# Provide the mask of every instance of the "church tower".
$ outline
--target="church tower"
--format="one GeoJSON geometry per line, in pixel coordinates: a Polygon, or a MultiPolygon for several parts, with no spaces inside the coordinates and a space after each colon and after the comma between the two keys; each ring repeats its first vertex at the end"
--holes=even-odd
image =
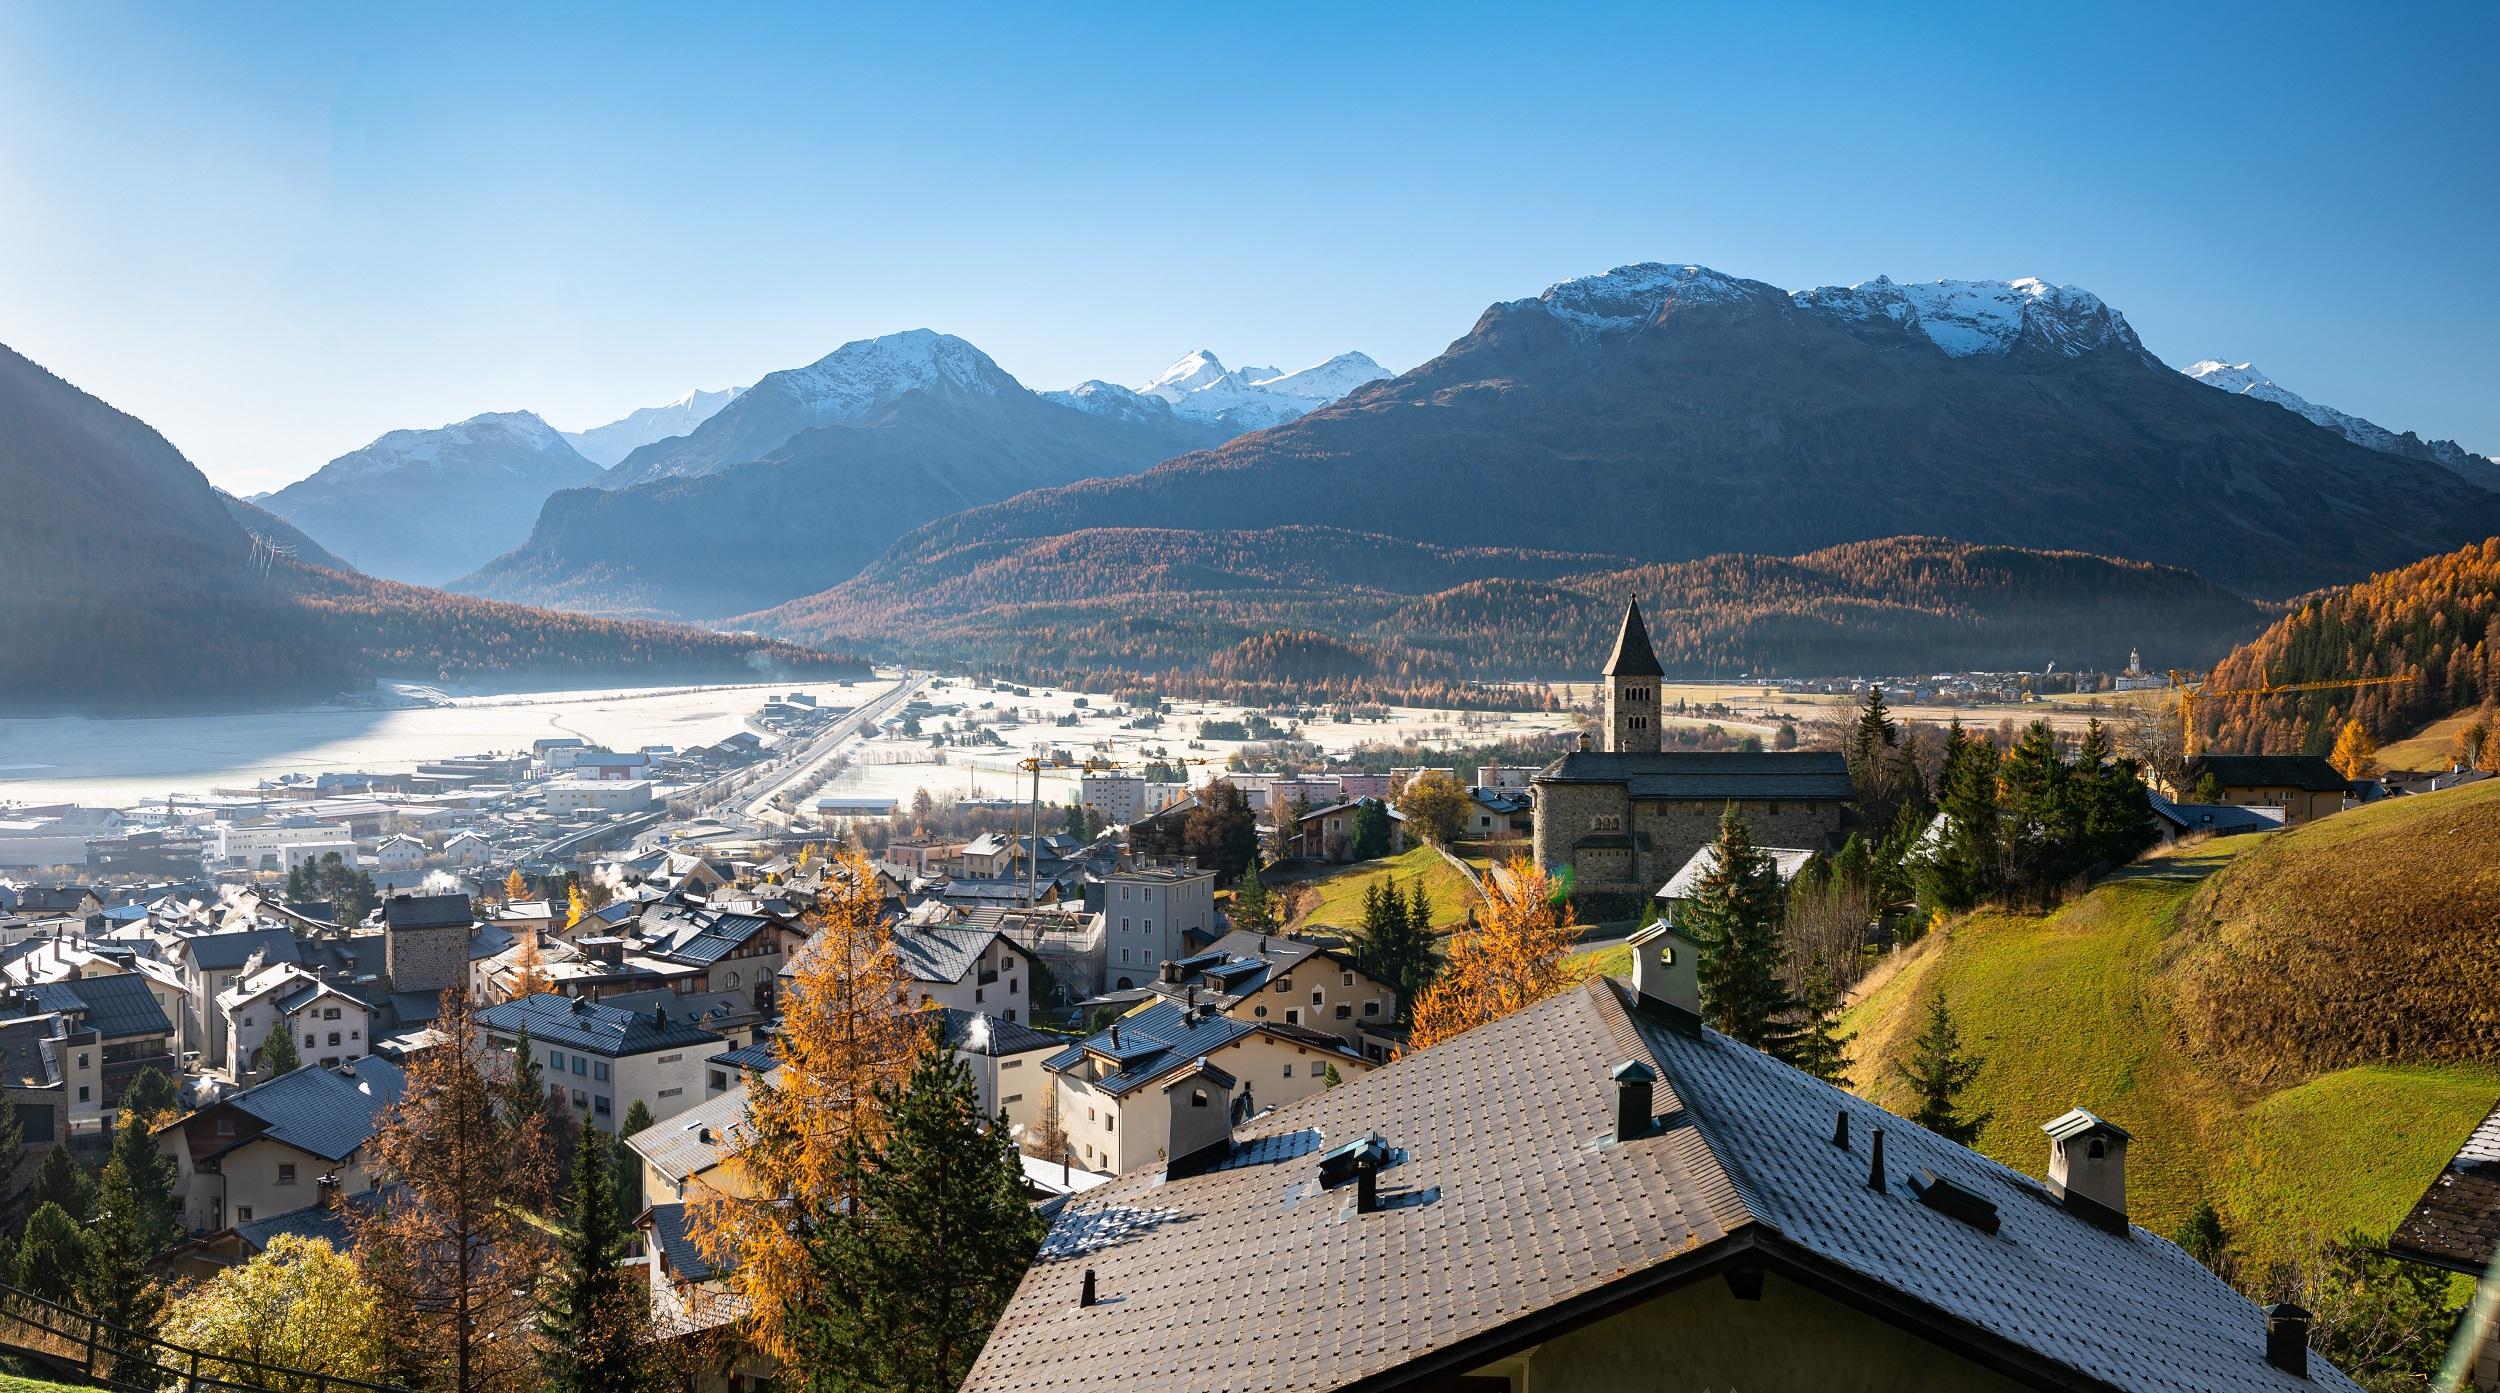
{"type": "Polygon", "coordinates": [[[1658,752],[1661,748],[1661,680],[1664,674],[1653,650],[1636,600],[1629,602],[1614,648],[1605,669],[1607,749],[1614,752],[1658,752]]]}

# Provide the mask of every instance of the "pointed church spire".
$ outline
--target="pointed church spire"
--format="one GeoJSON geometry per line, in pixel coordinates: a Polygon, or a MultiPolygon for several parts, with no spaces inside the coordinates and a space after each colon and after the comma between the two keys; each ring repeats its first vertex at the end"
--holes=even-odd
{"type": "Polygon", "coordinates": [[[1603,674],[1609,677],[1663,677],[1663,669],[1655,656],[1636,598],[1628,603],[1619,634],[1603,674]]]}

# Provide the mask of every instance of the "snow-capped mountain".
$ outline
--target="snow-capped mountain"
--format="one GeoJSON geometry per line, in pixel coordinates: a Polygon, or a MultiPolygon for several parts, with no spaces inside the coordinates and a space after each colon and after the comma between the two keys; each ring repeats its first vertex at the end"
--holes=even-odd
{"type": "Polygon", "coordinates": [[[1897,283],[1882,275],[1862,283],[1785,292],[1694,264],[1643,263],[1554,285],[1534,300],[1511,302],[1505,309],[1536,307],[1588,334],[1613,334],[1642,328],[1671,303],[1679,309],[1733,304],[1783,295],[1799,310],[1844,323],[1884,320],[1914,331],[1951,357],[2004,355],[2026,346],[2067,358],[2113,344],[2140,353],[2141,347],[2124,317],[2088,291],[2046,283],[2034,278],[1897,283]]]}
{"type": "Polygon", "coordinates": [[[1090,415],[1112,420],[1146,424],[1171,422],[1177,417],[1172,404],[1159,397],[1146,395],[1130,388],[1093,378],[1065,391],[1050,391],[1039,394],[1046,400],[1090,415]]]}
{"type": "Polygon", "coordinates": [[[2443,464],[2500,487],[2500,479],[2491,478],[2494,458],[2476,455],[2452,440],[2426,441],[2412,432],[2397,433],[2368,420],[2311,401],[2279,385],[2248,362],[2233,364],[2221,359],[2203,359],[2184,370],[2188,377],[2231,394],[2263,400],[2292,411],[2367,448],[2443,464]]]}
{"type": "Polygon", "coordinates": [[[562,432],[566,440],[586,458],[604,467],[617,463],[635,449],[654,442],[688,434],[746,389],[739,386],[719,391],[693,390],[665,405],[638,409],[618,420],[577,432],[562,432]]]}
{"type": "Polygon", "coordinates": [[[437,428],[394,430],[258,502],[370,574],[421,584],[436,584],[462,574],[526,536],[541,504],[552,492],[596,482],[601,470],[533,412],[491,412],[437,428]]]}
{"type": "MultiPolygon", "coordinates": [[[[1272,367],[1250,367],[1228,371],[1213,353],[1201,349],[1183,357],[1134,393],[1162,401],[1183,418],[1225,426],[1237,432],[1264,429],[1298,417],[1341,398],[1359,386],[1391,376],[1378,363],[1359,351],[1341,354],[1315,366],[1288,373],[1272,367]]],[[[1088,383],[1076,391],[1105,385],[1088,383]]]]}
{"type": "Polygon", "coordinates": [[[803,430],[857,419],[913,390],[993,396],[1022,391],[1021,385],[978,348],[957,337],[923,328],[847,343],[810,365],[770,373],[684,436],[656,442],[632,451],[610,472],[605,486],[622,487],[659,478],[706,474],[760,458],[803,430]]]}

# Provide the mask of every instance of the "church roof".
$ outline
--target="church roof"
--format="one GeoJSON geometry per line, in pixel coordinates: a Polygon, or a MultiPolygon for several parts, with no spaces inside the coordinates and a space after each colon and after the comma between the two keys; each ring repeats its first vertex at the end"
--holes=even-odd
{"type": "Polygon", "coordinates": [[[1619,633],[1604,672],[1608,677],[1663,677],[1663,670],[1654,653],[1637,601],[1629,601],[1619,633]]]}

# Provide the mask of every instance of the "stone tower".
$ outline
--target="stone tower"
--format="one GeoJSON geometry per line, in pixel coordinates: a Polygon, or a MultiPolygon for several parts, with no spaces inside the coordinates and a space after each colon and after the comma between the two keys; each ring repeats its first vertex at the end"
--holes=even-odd
{"type": "Polygon", "coordinates": [[[1605,670],[1607,749],[1614,752],[1658,752],[1661,748],[1661,680],[1664,673],[1653,651],[1636,599],[1628,603],[1621,628],[1605,670]]]}

